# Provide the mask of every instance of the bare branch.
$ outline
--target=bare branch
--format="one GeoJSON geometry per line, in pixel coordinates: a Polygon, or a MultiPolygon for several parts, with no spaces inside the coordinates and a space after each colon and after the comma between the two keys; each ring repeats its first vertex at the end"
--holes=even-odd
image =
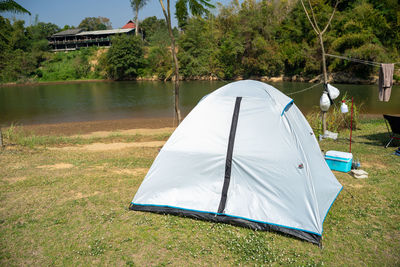
{"type": "Polygon", "coordinates": [[[311,19],[305,6],[303,2],[303,0],[300,0],[301,3],[308,19],[312,27],[318,36],[320,34],[319,32],[314,25],[311,19]]]}
{"type": "Polygon", "coordinates": [[[318,25],[314,12],[312,7],[311,2],[312,1],[308,0],[309,5],[311,10],[312,15],[315,25],[315,26],[320,33],[321,31],[318,25]]]}
{"type": "Polygon", "coordinates": [[[321,33],[321,34],[325,34],[324,33],[328,28],[332,20],[334,15],[339,2],[339,0],[337,0],[335,4],[335,6],[331,15],[331,17],[330,17],[328,22],[325,27],[321,33]]]}

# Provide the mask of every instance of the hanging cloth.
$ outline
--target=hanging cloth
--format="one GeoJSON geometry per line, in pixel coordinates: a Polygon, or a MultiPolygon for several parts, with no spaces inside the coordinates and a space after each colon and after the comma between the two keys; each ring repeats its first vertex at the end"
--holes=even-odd
{"type": "Polygon", "coordinates": [[[379,74],[379,100],[382,101],[388,102],[390,98],[393,81],[394,65],[395,64],[392,63],[388,64],[381,64],[379,74]]]}

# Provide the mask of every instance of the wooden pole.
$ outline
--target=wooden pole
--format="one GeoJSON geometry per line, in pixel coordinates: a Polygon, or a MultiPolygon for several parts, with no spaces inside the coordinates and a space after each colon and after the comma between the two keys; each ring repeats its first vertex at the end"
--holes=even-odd
{"type": "Polygon", "coordinates": [[[3,147],[3,140],[1,128],[0,129],[0,149],[4,148],[3,147]]]}
{"type": "MultiPolygon", "coordinates": [[[[326,61],[324,45],[322,33],[319,33],[319,37],[320,41],[322,56],[322,60],[323,76],[324,88],[326,88],[328,80],[326,65],[326,61]]],[[[322,120],[323,134],[324,136],[327,129],[326,124],[326,116],[327,112],[326,111],[322,111],[322,120]]]]}
{"type": "Polygon", "coordinates": [[[179,106],[179,64],[176,53],[175,44],[175,38],[172,31],[171,20],[170,4],[170,0],[167,0],[167,9],[165,8],[163,0],[159,0],[164,15],[167,23],[168,32],[170,37],[171,43],[171,51],[175,67],[174,70],[175,74],[174,87],[174,99],[175,115],[177,120],[177,124],[179,125],[181,121],[181,114],[179,106]]]}

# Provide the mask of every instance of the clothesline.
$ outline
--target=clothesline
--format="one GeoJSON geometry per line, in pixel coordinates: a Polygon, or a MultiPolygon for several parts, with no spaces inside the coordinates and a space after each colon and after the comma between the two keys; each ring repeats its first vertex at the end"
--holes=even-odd
{"type": "MultiPolygon", "coordinates": [[[[324,54],[327,56],[338,58],[346,60],[351,61],[358,63],[369,65],[377,67],[380,67],[382,63],[383,65],[384,63],[377,62],[364,60],[353,58],[338,55],[328,54],[324,54]]],[[[394,65],[400,64],[400,62],[395,62],[394,65]]]]}
{"type": "MultiPolygon", "coordinates": [[[[376,67],[381,67],[381,64],[385,64],[383,63],[370,61],[352,58],[338,55],[328,54],[324,54],[327,56],[333,57],[350,61],[354,62],[368,65],[376,67]]],[[[294,92],[285,95],[292,95],[304,92],[309,90],[321,84],[323,82],[319,82],[321,83],[316,84],[304,89],[294,92]]],[[[398,65],[400,62],[396,62],[392,64],[398,65]]]]}

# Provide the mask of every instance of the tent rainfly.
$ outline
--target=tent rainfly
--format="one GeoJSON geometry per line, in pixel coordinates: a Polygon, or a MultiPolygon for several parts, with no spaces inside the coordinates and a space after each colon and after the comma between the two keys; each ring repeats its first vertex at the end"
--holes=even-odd
{"type": "Polygon", "coordinates": [[[311,127],[293,101],[274,87],[258,81],[246,80],[231,83],[222,87],[203,98],[178,127],[160,151],[130,205],[131,210],[173,214],[195,218],[244,226],[254,229],[279,231],[316,244],[320,244],[325,217],[342,188],[325,161],[311,127]]]}

